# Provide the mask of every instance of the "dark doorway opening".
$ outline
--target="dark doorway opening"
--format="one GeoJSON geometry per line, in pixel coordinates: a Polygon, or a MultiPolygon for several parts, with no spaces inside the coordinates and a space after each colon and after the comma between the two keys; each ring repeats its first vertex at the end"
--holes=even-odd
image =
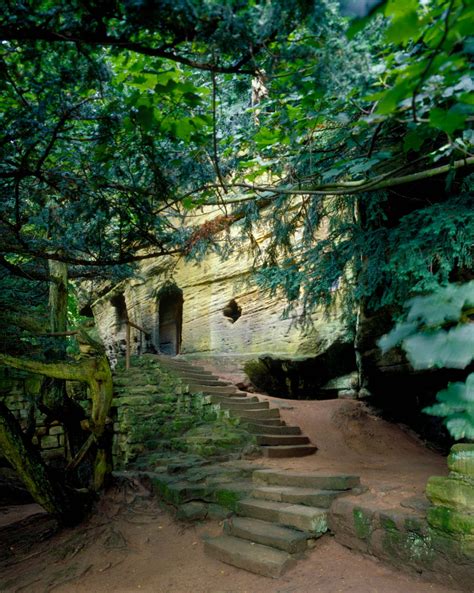
{"type": "Polygon", "coordinates": [[[115,319],[116,331],[118,332],[125,328],[128,320],[128,315],[126,303],[125,298],[123,294],[117,294],[110,299],[111,304],[115,309],[115,319]]]}
{"type": "Polygon", "coordinates": [[[181,344],[182,324],[183,298],[182,291],[175,285],[171,285],[160,291],[159,298],[159,324],[158,333],[159,349],[160,353],[172,356],[177,355],[180,351],[181,344]]]}

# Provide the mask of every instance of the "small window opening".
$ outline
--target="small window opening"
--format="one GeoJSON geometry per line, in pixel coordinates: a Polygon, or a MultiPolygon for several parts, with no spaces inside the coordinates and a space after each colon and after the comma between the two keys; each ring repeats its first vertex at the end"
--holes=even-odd
{"type": "Polygon", "coordinates": [[[227,318],[233,323],[234,323],[240,318],[242,314],[242,310],[235,299],[233,299],[223,308],[223,315],[227,318]]]}
{"type": "Polygon", "coordinates": [[[86,305],[85,305],[79,310],[79,314],[84,317],[92,318],[94,317],[92,309],[90,305],[88,304],[86,305]]]}

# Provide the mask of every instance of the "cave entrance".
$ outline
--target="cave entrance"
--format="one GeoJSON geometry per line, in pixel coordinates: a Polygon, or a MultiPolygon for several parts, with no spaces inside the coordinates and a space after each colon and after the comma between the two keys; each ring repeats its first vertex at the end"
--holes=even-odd
{"type": "Polygon", "coordinates": [[[182,291],[175,285],[170,285],[160,291],[159,297],[158,334],[158,340],[159,352],[166,355],[175,356],[180,352],[182,327],[183,297],[182,291]]]}

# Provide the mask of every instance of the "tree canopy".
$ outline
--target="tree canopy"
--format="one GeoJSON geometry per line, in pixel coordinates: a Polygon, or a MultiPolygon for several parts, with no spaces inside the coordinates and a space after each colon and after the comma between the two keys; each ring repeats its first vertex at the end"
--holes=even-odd
{"type": "MultiPolygon", "coordinates": [[[[195,253],[207,246],[210,232],[198,235],[181,221],[202,205],[217,205],[231,222],[241,218],[247,236],[262,218],[275,224],[275,243],[260,259],[262,282],[268,286],[292,286],[287,295],[306,294],[309,306],[324,296],[350,260],[361,261],[370,250],[370,262],[357,274],[359,289],[375,295],[396,266],[406,267],[411,287],[428,288],[430,273],[434,282],[443,281],[453,267],[467,267],[472,212],[464,181],[472,163],[472,79],[470,74],[472,6],[460,0],[380,2],[361,18],[341,17],[338,1],[247,2],[52,2],[38,1],[8,3],[0,21],[2,82],[2,161],[1,264],[12,272],[40,276],[48,258],[68,262],[72,277],[104,274],[106,266],[172,253],[195,253]],[[333,226],[325,244],[314,243],[314,232],[327,213],[333,226]],[[302,224],[305,230],[303,243],[295,247],[290,238],[302,224]],[[295,196],[302,198],[299,212],[289,205],[295,196]],[[388,217],[400,221],[392,228],[380,223],[388,217]],[[276,262],[285,252],[289,259],[283,267],[276,262]],[[426,180],[428,190],[419,192],[419,180],[426,180]],[[396,261],[387,261],[386,251],[396,255],[396,261]],[[452,240],[450,251],[439,246],[452,240]],[[329,203],[323,196],[341,196],[329,203]],[[321,283],[322,268],[329,271],[321,283]]],[[[380,300],[403,299],[409,286],[398,286],[399,274],[392,291],[380,300]]],[[[342,3],[348,13],[354,3],[342,3]]],[[[129,273],[122,265],[115,273],[129,273]]]]}

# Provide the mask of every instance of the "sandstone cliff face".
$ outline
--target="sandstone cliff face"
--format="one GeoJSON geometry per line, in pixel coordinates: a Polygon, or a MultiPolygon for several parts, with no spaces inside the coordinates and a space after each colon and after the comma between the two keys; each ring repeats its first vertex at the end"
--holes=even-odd
{"type": "Polygon", "coordinates": [[[132,328],[131,333],[134,353],[140,353],[151,348],[160,349],[160,290],[173,283],[182,293],[183,302],[182,315],[180,353],[200,357],[234,356],[244,359],[253,358],[264,353],[287,358],[298,356],[313,356],[325,351],[335,340],[351,340],[349,333],[336,312],[329,318],[320,310],[313,314],[314,327],[309,331],[303,331],[295,325],[296,316],[284,319],[283,314],[286,303],[283,297],[272,297],[262,292],[252,280],[250,255],[242,254],[222,261],[217,254],[211,253],[200,263],[187,262],[183,259],[152,260],[143,262],[136,277],[119,285],[112,291],[94,303],[93,310],[101,335],[110,352],[124,350],[124,332],[123,313],[114,305],[117,295],[123,294],[129,319],[144,328],[152,336],[148,341],[141,332],[132,328]],[[241,310],[241,315],[235,322],[224,314],[224,309],[233,298],[241,310]]]}

